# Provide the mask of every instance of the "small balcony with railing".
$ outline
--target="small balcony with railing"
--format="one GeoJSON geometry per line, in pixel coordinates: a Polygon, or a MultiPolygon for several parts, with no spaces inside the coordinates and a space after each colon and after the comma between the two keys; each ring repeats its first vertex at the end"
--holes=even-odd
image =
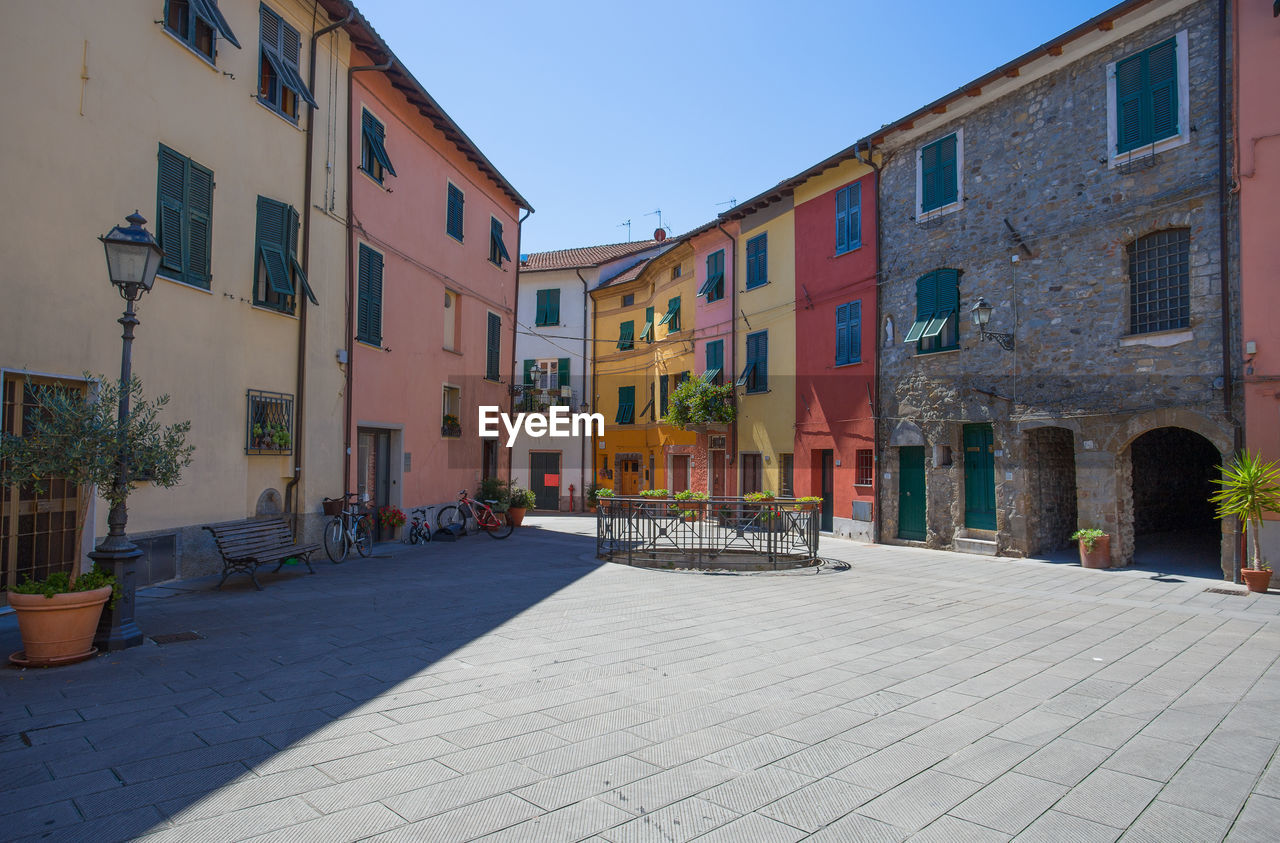
{"type": "Polygon", "coordinates": [[[514,387],[515,401],[515,412],[534,413],[547,413],[552,406],[565,406],[571,413],[581,410],[581,396],[579,392],[567,386],[541,386],[535,383],[514,387]]]}

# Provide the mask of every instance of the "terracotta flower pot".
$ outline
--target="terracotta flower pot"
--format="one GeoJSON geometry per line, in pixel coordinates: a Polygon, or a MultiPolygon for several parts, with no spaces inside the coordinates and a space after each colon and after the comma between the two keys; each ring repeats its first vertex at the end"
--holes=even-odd
{"type": "Polygon", "coordinates": [[[1241,573],[1249,592],[1264,593],[1268,591],[1272,573],[1272,571],[1268,570],[1253,569],[1243,568],[1241,573]]]}
{"type": "Polygon", "coordinates": [[[526,507],[509,507],[507,511],[507,522],[513,527],[520,527],[527,511],[526,507]]]}
{"type": "Polygon", "coordinates": [[[1084,540],[1079,540],[1079,550],[1081,566],[1085,568],[1104,569],[1111,567],[1110,542],[1110,535],[1103,535],[1094,541],[1092,552],[1087,550],[1084,540]]]}
{"type": "Polygon", "coordinates": [[[103,607],[112,594],[112,587],[106,586],[95,590],[52,595],[8,593],[9,604],[16,612],[24,648],[23,653],[9,657],[16,663],[33,666],[48,666],[78,661],[93,654],[92,643],[103,607]]]}

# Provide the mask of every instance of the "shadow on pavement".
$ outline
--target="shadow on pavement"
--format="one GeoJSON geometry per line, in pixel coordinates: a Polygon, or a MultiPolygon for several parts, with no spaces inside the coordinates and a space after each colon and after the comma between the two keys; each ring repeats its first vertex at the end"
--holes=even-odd
{"type": "MultiPolygon", "coordinates": [[[[282,788],[281,798],[330,783],[311,764],[420,739],[490,720],[456,697],[498,688],[504,680],[487,668],[509,655],[490,647],[478,665],[456,657],[458,650],[596,569],[591,539],[522,528],[504,542],[477,535],[455,542],[412,547],[390,543],[376,545],[374,556],[335,566],[323,558],[312,577],[304,571],[260,574],[265,590],[256,592],[247,577],[234,577],[218,592],[217,577],[181,582],[139,593],[138,620],[146,635],[188,638],[162,646],[153,643],[56,670],[0,670],[0,820],[4,839],[118,840],[139,836],[181,813],[183,821],[227,811],[238,778],[294,770],[294,774],[252,781],[282,788]],[[431,667],[446,679],[451,700],[430,692],[446,680],[425,673],[431,667]],[[397,694],[394,707],[373,702],[397,694]]],[[[0,645],[5,653],[21,649],[16,620],[0,615],[0,645]]],[[[535,648],[512,639],[509,656],[536,676],[535,648]]]]}

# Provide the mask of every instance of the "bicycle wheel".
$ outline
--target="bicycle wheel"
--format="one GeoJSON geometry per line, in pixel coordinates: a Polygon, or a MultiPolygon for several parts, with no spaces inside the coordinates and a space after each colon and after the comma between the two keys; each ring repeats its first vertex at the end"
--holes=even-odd
{"type": "Polygon", "coordinates": [[[340,563],[346,560],[349,549],[345,537],[341,516],[333,518],[325,527],[323,540],[326,553],[333,563],[340,563]]]}
{"type": "Polygon", "coordinates": [[[447,529],[452,530],[455,525],[460,528],[460,532],[465,535],[466,531],[466,520],[464,516],[456,505],[452,505],[441,508],[437,516],[437,524],[439,529],[447,529]]]}
{"type": "Polygon", "coordinates": [[[425,516],[419,524],[416,531],[420,542],[427,543],[432,540],[432,530],[425,516]]]}
{"type": "Polygon", "coordinates": [[[409,527],[404,538],[404,543],[415,545],[419,543],[420,537],[419,527],[418,523],[414,522],[409,527]]]}
{"type": "Polygon", "coordinates": [[[366,515],[359,518],[356,522],[354,544],[361,557],[367,557],[372,554],[373,534],[372,520],[366,515]]]}
{"type": "Polygon", "coordinates": [[[485,522],[480,525],[491,538],[500,540],[510,536],[514,528],[502,514],[494,513],[490,511],[483,516],[485,522]]]}

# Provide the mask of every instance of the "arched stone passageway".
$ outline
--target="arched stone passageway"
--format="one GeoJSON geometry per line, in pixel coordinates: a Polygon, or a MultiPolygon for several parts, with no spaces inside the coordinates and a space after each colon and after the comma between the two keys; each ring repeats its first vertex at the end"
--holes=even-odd
{"type": "Polygon", "coordinates": [[[1032,554],[1044,554],[1073,546],[1070,537],[1077,527],[1077,490],[1074,434],[1072,430],[1062,427],[1044,426],[1026,431],[1029,492],[1028,545],[1032,554]]]}
{"type": "Polygon", "coordinates": [[[1134,566],[1211,577],[1222,576],[1222,528],[1208,499],[1215,489],[1214,478],[1218,477],[1222,456],[1215,445],[1199,433],[1180,427],[1160,427],[1134,438],[1128,449],[1130,475],[1128,515],[1132,525],[1134,566]]]}

